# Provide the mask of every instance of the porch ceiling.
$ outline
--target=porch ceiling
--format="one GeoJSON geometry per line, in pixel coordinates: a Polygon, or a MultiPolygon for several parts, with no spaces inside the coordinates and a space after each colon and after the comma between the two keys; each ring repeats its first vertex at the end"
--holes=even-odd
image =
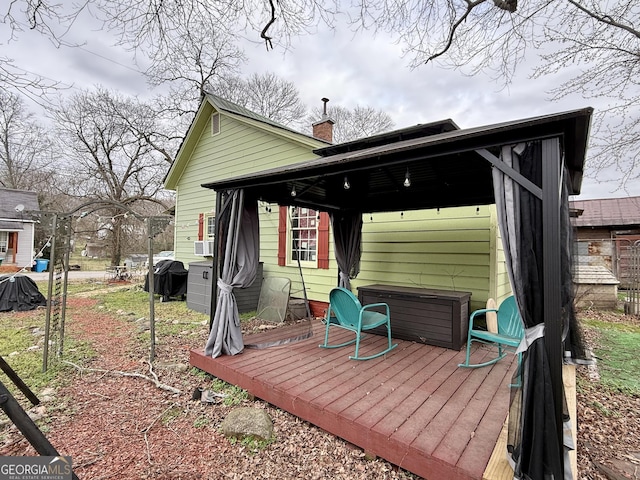
{"type": "Polygon", "coordinates": [[[252,196],[271,203],[305,206],[327,211],[348,210],[371,212],[425,209],[454,206],[490,204],[494,202],[491,172],[492,164],[485,158],[498,155],[500,146],[559,136],[571,179],[571,195],[580,193],[592,108],[583,109],[462,130],[446,128],[441,132],[415,138],[397,140],[377,145],[366,139],[359,146],[357,141],[329,147],[315,151],[320,157],[304,162],[202,185],[203,187],[219,190],[243,188],[252,196]],[[411,183],[409,187],[402,185],[408,171],[411,183]],[[344,189],[345,178],[351,187],[344,189]]]}

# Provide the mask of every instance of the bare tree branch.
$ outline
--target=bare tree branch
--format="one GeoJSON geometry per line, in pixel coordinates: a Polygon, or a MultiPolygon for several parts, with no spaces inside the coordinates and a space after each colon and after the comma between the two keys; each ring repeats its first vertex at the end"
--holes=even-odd
{"type": "Polygon", "coordinates": [[[574,0],[566,0],[571,4],[580,10],[596,20],[605,24],[618,28],[625,30],[635,36],[640,38],[640,31],[630,26],[615,20],[609,15],[601,15],[595,12],[584,7],[579,3],[574,0]]]}
{"type": "Polygon", "coordinates": [[[271,16],[269,20],[261,32],[260,37],[264,39],[267,50],[273,49],[272,41],[272,37],[266,35],[266,33],[276,20],[275,13],[275,8],[273,0],[268,0],[270,5],[271,11],[271,16]]]}
{"type": "Polygon", "coordinates": [[[447,53],[453,43],[456,32],[459,26],[464,22],[465,22],[473,10],[475,8],[485,2],[487,0],[478,0],[474,2],[467,1],[467,6],[466,10],[460,18],[452,25],[450,29],[448,38],[444,47],[439,51],[429,56],[425,62],[426,63],[435,59],[447,53]]]}

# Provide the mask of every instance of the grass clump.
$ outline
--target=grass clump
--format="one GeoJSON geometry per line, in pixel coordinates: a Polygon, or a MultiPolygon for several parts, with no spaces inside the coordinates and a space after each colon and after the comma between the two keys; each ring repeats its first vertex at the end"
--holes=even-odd
{"type": "Polygon", "coordinates": [[[223,404],[227,406],[233,406],[241,404],[248,399],[248,392],[235,385],[230,384],[219,379],[215,379],[212,383],[211,388],[214,392],[221,393],[227,395],[224,399],[223,404]]]}
{"type": "Polygon", "coordinates": [[[261,439],[250,435],[239,439],[235,437],[229,437],[229,442],[233,445],[240,445],[246,448],[247,451],[252,454],[256,454],[265,449],[276,441],[275,437],[267,440],[261,439]]]}
{"type": "Polygon", "coordinates": [[[610,322],[589,319],[584,322],[585,326],[596,330],[598,335],[598,344],[594,352],[597,359],[601,383],[610,388],[628,395],[640,396],[640,378],[637,374],[640,368],[640,358],[638,354],[640,347],[640,327],[624,323],[610,322]]]}
{"type": "Polygon", "coordinates": [[[201,415],[194,420],[193,425],[196,428],[203,428],[209,425],[210,425],[211,421],[207,416],[201,415]]]}

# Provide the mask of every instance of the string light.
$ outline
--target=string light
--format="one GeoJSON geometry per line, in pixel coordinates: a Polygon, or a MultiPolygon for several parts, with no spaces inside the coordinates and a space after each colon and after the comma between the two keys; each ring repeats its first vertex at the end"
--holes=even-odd
{"type": "Polygon", "coordinates": [[[343,186],[345,190],[351,189],[350,188],[351,186],[347,177],[346,175],[344,178],[343,186]]]}
{"type": "Polygon", "coordinates": [[[411,186],[410,173],[408,167],[407,168],[405,176],[404,185],[407,188],[411,186]]]}
{"type": "Polygon", "coordinates": [[[259,201],[262,207],[263,205],[266,213],[271,213],[272,211],[271,205],[267,202],[261,199],[259,201]]]}
{"type": "Polygon", "coordinates": [[[293,197],[296,197],[297,193],[296,191],[295,184],[294,184],[291,191],[290,195],[293,197]]]}

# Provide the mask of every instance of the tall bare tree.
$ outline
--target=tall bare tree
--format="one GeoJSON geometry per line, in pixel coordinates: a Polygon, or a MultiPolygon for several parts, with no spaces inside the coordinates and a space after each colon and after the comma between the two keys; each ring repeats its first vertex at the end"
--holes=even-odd
{"type": "Polygon", "coordinates": [[[490,72],[505,85],[511,82],[518,70],[525,67],[534,78],[553,73],[564,79],[550,93],[554,101],[570,94],[577,94],[589,99],[609,99],[609,107],[595,112],[589,168],[591,176],[597,176],[601,169],[615,167],[622,187],[640,177],[640,89],[640,9],[636,0],[533,0],[519,3],[515,0],[475,0],[471,1],[443,0],[434,1],[416,0],[397,2],[390,0],[360,0],[358,10],[352,18],[352,24],[357,28],[390,32],[403,45],[414,66],[429,62],[459,69],[470,75],[483,71],[490,72]]]}
{"type": "Polygon", "coordinates": [[[212,92],[261,115],[281,124],[293,127],[301,125],[307,111],[306,107],[300,98],[299,91],[293,82],[285,80],[273,73],[268,72],[263,74],[252,74],[247,80],[237,76],[225,76],[211,86],[212,92]]]}
{"type": "Polygon", "coordinates": [[[178,26],[168,40],[160,45],[158,50],[149,51],[151,65],[145,72],[152,87],[162,85],[170,88],[169,94],[159,98],[166,111],[179,117],[185,115],[190,120],[204,96],[208,86],[225,76],[237,73],[241,64],[245,61],[244,53],[236,44],[236,39],[217,27],[218,25],[206,23],[206,18],[191,27],[178,26]]]}
{"type": "Polygon", "coordinates": [[[163,179],[173,154],[165,150],[154,109],[149,105],[99,87],[94,92],[84,91],[74,95],[62,103],[54,113],[59,140],[69,162],[67,168],[72,169],[75,181],[72,185],[74,196],[88,202],[95,202],[96,208],[88,206],[87,211],[99,209],[103,219],[102,230],[108,231],[111,250],[111,262],[115,265],[120,263],[123,245],[123,234],[128,227],[133,212],[147,204],[163,204],[161,192],[163,179]]]}
{"type": "Polygon", "coordinates": [[[47,130],[44,125],[36,121],[35,116],[26,110],[23,100],[17,95],[7,92],[0,91],[0,185],[7,188],[37,191],[41,191],[43,187],[53,175],[52,160],[53,156],[52,143],[47,130]]]}
{"type": "MultiPolygon", "coordinates": [[[[308,0],[249,0],[242,2],[227,0],[212,2],[205,0],[125,2],[114,0],[86,0],[74,8],[46,0],[14,0],[4,7],[3,23],[7,25],[14,39],[23,28],[37,30],[59,44],[64,44],[65,35],[79,14],[88,11],[103,21],[104,27],[112,31],[120,44],[137,51],[146,51],[155,62],[162,63],[163,57],[152,52],[167,52],[170,43],[183,32],[192,31],[198,24],[217,25],[216,31],[233,35],[247,31],[250,38],[261,39],[268,48],[286,47],[295,36],[314,32],[320,22],[333,27],[344,13],[355,30],[384,31],[395,37],[415,66],[428,62],[459,69],[470,75],[483,71],[489,72],[506,84],[512,81],[516,72],[525,67],[532,76],[560,73],[565,79],[550,93],[554,99],[570,94],[610,99],[609,107],[596,113],[589,164],[596,174],[601,169],[613,166],[617,169],[623,186],[640,176],[640,106],[639,82],[640,56],[640,11],[636,0],[533,0],[519,3],[515,0],[358,0],[351,2],[308,0]],[[578,67],[574,76],[565,76],[569,66],[578,67]]],[[[38,82],[5,57],[0,57],[0,84],[38,82]]]]}
{"type": "MultiPolygon", "coordinates": [[[[391,130],[394,126],[394,123],[388,114],[372,107],[359,105],[351,109],[339,106],[329,106],[327,109],[327,114],[335,123],[333,129],[333,139],[334,143],[339,143],[366,137],[391,130]]],[[[309,119],[311,122],[316,121],[322,117],[323,110],[319,108],[314,108],[309,119]]]]}

